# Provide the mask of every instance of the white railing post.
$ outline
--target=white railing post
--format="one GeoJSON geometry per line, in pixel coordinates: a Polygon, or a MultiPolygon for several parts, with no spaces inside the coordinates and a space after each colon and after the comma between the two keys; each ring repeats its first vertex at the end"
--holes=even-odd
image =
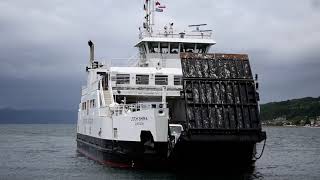
{"type": "Polygon", "coordinates": [[[104,92],[102,84],[102,80],[99,81],[100,91],[100,95],[102,100],[102,104],[104,108],[106,106],[105,101],[104,92]]]}
{"type": "Polygon", "coordinates": [[[162,100],[163,108],[166,108],[166,90],[167,90],[166,86],[163,86],[162,91],[162,100]]]}

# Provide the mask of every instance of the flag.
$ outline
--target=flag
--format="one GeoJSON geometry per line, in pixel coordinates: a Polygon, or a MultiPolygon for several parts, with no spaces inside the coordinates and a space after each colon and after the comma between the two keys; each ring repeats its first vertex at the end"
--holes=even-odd
{"type": "Polygon", "coordinates": [[[155,11],[158,12],[163,12],[163,9],[167,7],[163,5],[162,6],[158,0],[155,4],[156,6],[156,7],[155,11]]]}
{"type": "Polygon", "coordinates": [[[163,12],[163,9],[159,8],[156,8],[155,11],[158,12],[163,12]]]}

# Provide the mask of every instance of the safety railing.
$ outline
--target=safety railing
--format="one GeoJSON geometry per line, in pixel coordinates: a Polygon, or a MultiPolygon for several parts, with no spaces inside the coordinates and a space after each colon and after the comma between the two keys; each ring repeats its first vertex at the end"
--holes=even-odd
{"type": "Polygon", "coordinates": [[[212,34],[210,31],[209,33],[207,32],[189,33],[159,33],[154,33],[150,34],[149,32],[142,32],[139,34],[139,38],[142,39],[146,37],[164,38],[182,38],[199,39],[212,39],[212,34]]]}
{"type": "Polygon", "coordinates": [[[128,113],[140,111],[152,109],[160,109],[165,107],[163,103],[159,102],[156,102],[152,103],[145,103],[127,104],[119,104],[112,107],[110,107],[111,113],[115,116],[117,116],[128,113]]]}

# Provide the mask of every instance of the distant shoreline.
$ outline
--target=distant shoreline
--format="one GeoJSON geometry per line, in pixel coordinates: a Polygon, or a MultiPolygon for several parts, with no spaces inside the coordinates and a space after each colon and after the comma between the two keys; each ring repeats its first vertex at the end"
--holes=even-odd
{"type": "Polygon", "coordinates": [[[21,123],[17,122],[13,123],[7,122],[0,122],[0,125],[16,125],[20,124],[22,125],[35,124],[44,125],[49,124],[47,125],[54,124],[71,124],[75,125],[77,123],[75,122],[52,122],[42,123],[38,122],[40,123],[34,122],[25,122],[21,123]]]}
{"type": "Polygon", "coordinates": [[[315,126],[281,126],[277,125],[279,126],[275,125],[262,125],[262,127],[268,127],[283,128],[320,128],[320,127],[315,127],[317,126],[313,127],[315,126]]]}

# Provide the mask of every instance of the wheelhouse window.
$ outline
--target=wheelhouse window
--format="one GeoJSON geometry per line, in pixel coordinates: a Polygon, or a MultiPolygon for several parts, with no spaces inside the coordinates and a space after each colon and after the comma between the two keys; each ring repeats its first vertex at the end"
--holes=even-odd
{"type": "Polygon", "coordinates": [[[90,108],[94,108],[95,106],[95,100],[93,99],[94,100],[90,100],[90,108]]]}
{"type": "Polygon", "coordinates": [[[169,51],[169,43],[160,43],[160,52],[164,54],[167,54],[169,51]]]}
{"type": "Polygon", "coordinates": [[[82,110],[86,110],[86,106],[87,108],[86,103],[87,102],[83,102],[82,105],[82,110]]]}
{"type": "Polygon", "coordinates": [[[195,53],[206,53],[207,45],[205,44],[197,44],[196,47],[195,53]]]}
{"type": "Polygon", "coordinates": [[[195,49],[195,44],[189,43],[185,43],[184,46],[184,52],[189,52],[193,53],[195,49]]]}
{"type": "Polygon", "coordinates": [[[149,52],[150,53],[159,53],[160,52],[159,49],[159,43],[157,42],[150,42],[149,44],[148,42],[149,52]]]}
{"type": "Polygon", "coordinates": [[[146,51],[146,45],[144,44],[139,47],[141,52],[145,53],[146,51]]]}
{"type": "Polygon", "coordinates": [[[156,75],[155,78],[155,85],[168,85],[168,76],[166,75],[156,75]]]}
{"type": "Polygon", "coordinates": [[[181,43],[180,48],[180,52],[191,52],[191,53],[195,52],[195,48],[196,44],[190,43],[181,43]]]}
{"type": "Polygon", "coordinates": [[[149,75],[136,75],[136,84],[141,85],[148,85],[149,83],[149,75]]]}
{"type": "Polygon", "coordinates": [[[174,76],[174,85],[182,85],[182,76],[174,76]]]}
{"type": "Polygon", "coordinates": [[[130,82],[130,74],[116,74],[116,84],[129,84],[130,82]]]}
{"type": "Polygon", "coordinates": [[[191,43],[181,43],[180,48],[180,52],[192,52],[192,54],[195,50],[195,44],[191,43]]]}
{"type": "Polygon", "coordinates": [[[179,48],[179,43],[171,43],[170,46],[170,53],[173,54],[178,54],[179,48]]]}
{"type": "Polygon", "coordinates": [[[180,52],[185,52],[184,49],[184,44],[182,42],[180,45],[180,52]]]}

